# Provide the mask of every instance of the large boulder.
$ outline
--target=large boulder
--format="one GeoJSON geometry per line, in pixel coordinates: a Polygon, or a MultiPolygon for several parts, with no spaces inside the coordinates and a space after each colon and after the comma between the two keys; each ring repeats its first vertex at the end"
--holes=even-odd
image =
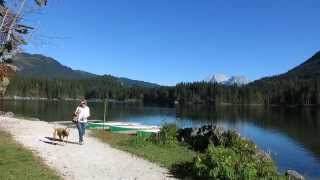
{"type": "Polygon", "coordinates": [[[181,142],[188,144],[194,149],[199,151],[203,151],[206,150],[209,144],[213,144],[214,146],[218,146],[223,144],[225,141],[225,135],[224,137],[225,132],[223,128],[215,126],[207,125],[208,126],[203,126],[200,128],[190,128],[180,129],[178,132],[178,140],[181,142]]]}

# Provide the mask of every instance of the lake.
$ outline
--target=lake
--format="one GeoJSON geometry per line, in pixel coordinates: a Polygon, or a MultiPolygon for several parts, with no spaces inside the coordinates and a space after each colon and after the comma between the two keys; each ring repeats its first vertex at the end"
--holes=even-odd
{"type": "MultiPolygon", "coordinates": [[[[138,122],[153,125],[161,125],[165,123],[175,123],[180,127],[197,127],[210,124],[221,126],[226,129],[230,128],[235,129],[240,132],[242,136],[248,137],[266,151],[271,153],[281,171],[288,169],[293,169],[298,171],[311,179],[320,179],[320,108],[315,107],[295,108],[289,108],[254,106],[232,106],[210,107],[205,106],[167,107],[152,105],[133,104],[109,103],[108,114],[107,120],[112,121],[123,121],[138,122]]],[[[17,115],[29,117],[35,117],[45,121],[69,121],[72,114],[78,102],[66,101],[24,101],[2,100],[0,103],[0,110],[5,111],[12,111],[17,115]]],[[[92,119],[103,119],[103,103],[88,103],[91,109],[92,119]]]]}

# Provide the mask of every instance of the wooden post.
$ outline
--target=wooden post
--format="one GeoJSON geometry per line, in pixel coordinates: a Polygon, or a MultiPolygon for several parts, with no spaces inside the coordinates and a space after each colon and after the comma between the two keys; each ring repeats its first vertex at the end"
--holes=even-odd
{"type": "Polygon", "coordinates": [[[107,117],[108,113],[107,115],[108,111],[108,99],[107,97],[104,101],[104,112],[103,125],[103,129],[105,129],[105,122],[107,121],[107,117]]]}
{"type": "Polygon", "coordinates": [[[104,102],[104,112],[103,125],[103,131],[105,128],[104,125],[105,127],[106,115],[106,109],[107,99],[105,99],[104,102]]]}

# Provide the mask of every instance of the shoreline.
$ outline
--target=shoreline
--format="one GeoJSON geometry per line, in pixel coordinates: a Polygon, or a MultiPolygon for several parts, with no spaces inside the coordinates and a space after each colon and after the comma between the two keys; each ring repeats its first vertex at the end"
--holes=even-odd
{"type": "MultiPolygon", "coordinates": [[[[6,96],[4,97],[0,97],[0,100],[5,100],[22,101],[57,101],[55,102],[62,101],[80,101],[83,99],[77,98],[55,98],[37,97],[30,97],[16,96],[10,97],[12,96],[6,96]]],[[[114,99],[109,99],[106,101],[113,103],[142,103],[142,101],[137,99],[118,100],[114,99]]],[[[104,99],[87,99],[87,102],[98,102],[103,103],[104,101],[104,99]]]]}
{"type": "MultiPolygon", "coordinates": [[[[317,107],[320,105],[318,104],[304,104],[306,105],[300,104],[259,104],[255,103],[249,104],[245,103],[243,104],[239,104],[225,103],[223,102],[218,104],[198,103],[190,102],[180,103],[175,101],[171,103],[170,102],[164,103],[165,104],[169,104],[173,106],[210,106],[217,107],[221,106],[221,107],[225,106],[225,107],[229,106],[250,107],[261,107],[272,108],[277,107],[292,108],[303,107],[301,108],[308,107],[317,107]]],[[[3,96],[5,97],[0,97],[0,100],[24,101],[46,101],[51,102],[70,101],[68,102],[76,101],[80,101],[84,98],[50,98],[44,97],[14,96],[3,96]]],[[[117,99],[108,99],[106,100],[110,103],[129,104],[144,104],[153,103],[155,102],[144,102],[143,100],[137,99],[115,100],[117,99]]],[[[105,99],[92,98],[94,99],[87,99],[87,102],[96,103],[104,103],[105,99]]],[[[154,103],[156,104],[163,104],[163,103],[159,102],[154,103]]]]}

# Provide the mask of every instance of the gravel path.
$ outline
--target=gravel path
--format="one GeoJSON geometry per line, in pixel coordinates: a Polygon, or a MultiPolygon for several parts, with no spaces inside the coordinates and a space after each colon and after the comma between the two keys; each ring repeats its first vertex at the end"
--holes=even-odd
{"type": "Polygon", "coordinates": [[[172,179],[167,170],[147,161],[119,150],[112,148],[108,145],[101,142],[97,138],[87,136],[85,139],[85,145],[81,146],[75,143],[78,141],[78,137],[76,129],[71,129],[69,140],[71,143],[64,145],[54,145],[48,137],[52,137],[53,128],[55,125],[40,121],[31,121],[5,117],[0,117],[0,129],[8,132],[13,135],[16,141],[22,144],[29,149],[33,150],[39,156],[43,159],[45,163],[54,169],[66,180],[82,180],[101,179],[115,180],[119,179],[124,180],[143,180],[172,179]]]}

